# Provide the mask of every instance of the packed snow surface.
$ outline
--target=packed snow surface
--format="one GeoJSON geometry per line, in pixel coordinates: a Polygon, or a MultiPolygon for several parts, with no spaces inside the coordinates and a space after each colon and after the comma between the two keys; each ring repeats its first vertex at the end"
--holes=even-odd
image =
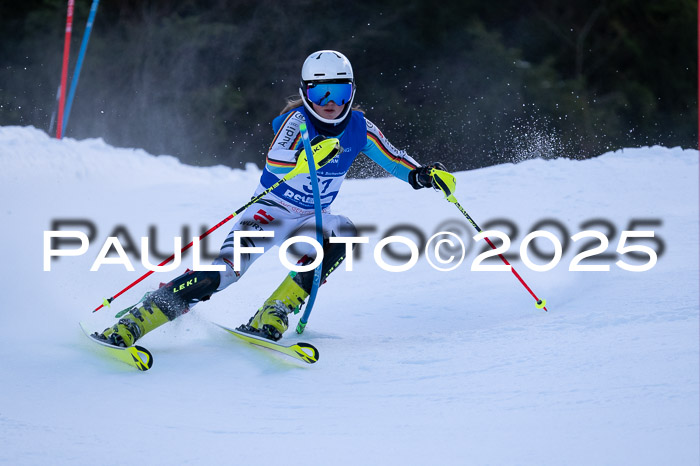
{"type": "MultiPolygon", "coordinates": [[[[333,208],[351,218],[370,241],[355,251],[352,271],[337,270],[321,288],[305,334],[286,333],[283,342],[307,341],[320,348],[320,362],[309,365],[236,341],[210,322],[233,326],[245,322],[287,273],[274,250],[262,257],[240,281],[184,316],[148,334],[139,342],[154,354],[154,367],[146,373],[104,357],[79,329],[78,321],[99,332],[114,322],[114,314],[193,265],[189,254],[174,272],[154,274],[96,314],[91,310],[142,275],[140,237],[149,236],[162,256],[173,252],[173,237],[186,235],[185,243],[247,202],[258,182],[259,169],[197,168],[139,150],[113,148],[99,140],[55,140],[33,127],[0,127],[0,177],[3,299],[0,330],[0,464],[82,464],[537,465],[696,465],[700,462],[698,327],[698,151],[657,147],[621,149],[586,160],[534,160],[457,173],[457,199],[481,228],[501,231],[509,237],[512,264],[535,294],[546,299],[548,312],[538,309],[532,296],[512,273],[470,270],[485,243],[471,239],[477,232],[440,193],[427,189],[416,191],[396,178],[347,180],[333,208]],[[376,244],[386,235],[404,236],[420,244],[442,229],[456,233],[468,247],[465,261],[451,272],[436,271],[423,255],[407,272],[386,272],[372,258],[376,244]],[[84,255],[52,259],[50,271],[44,271],[44,232],[58,228],[85,231],[92,239],[84,255]],[[136,271],[119,264],[102,264],[97,271],[90,271],[108,237],[117,235],[136,271]],[[562,257],[548,272],[533,269],[548,264],[554,255],[553,241],[539,237],[525,249],[531,264],[520,258],[520,244],[532,229],[550,231],[562,245],[562,257]],[[609,271],[569,271],[575,255],[603,244],[606,254],[583,260],[579,265],[608,265],[609,271]],[[629,245],[644,245],[659,257],[650,271],[625,271],[616,261],[640,267],[651,260],[650,254],[619,252],[629,245]],[[653,231],[654,238],[619,240],[627,230],[653,231]],[[571,237],[588,229],[602,232],[608,244],[590,236],[574,241],[571,237]]],[[[214,255],[233,221],[213,232],[204,249],[214,255]]],[[[389,252],[408,254],[408,247],[393,243],[389,252]]],[[[389,263],[401,264],[385,250],[382,257],[389,263]]]]}

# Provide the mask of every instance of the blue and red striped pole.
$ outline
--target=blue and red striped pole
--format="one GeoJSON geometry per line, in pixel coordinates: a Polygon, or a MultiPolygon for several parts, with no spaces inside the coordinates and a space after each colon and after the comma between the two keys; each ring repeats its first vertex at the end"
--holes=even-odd
{"type": "Polygon", "coordinates": [[[66,26],[65,33],[63,59],[61,78],[61,84],[59,102],[57,122],[56,139],[62,139],[63,119],[65,101],[68,67],[70,48],[70,42],[72,30],[74,4],[74,0],[68,0],[66,26]]]}
{"type": "Polygon", "coordinates": [[[63,120],[62,134],[65,134],[71,110],[72,104],[75,94],[83,62],[96,14],[98,8],[99,0],[93,0],[83,37],[78,57],[73,75],[70,89],[65,107],[65,114],[63,120]]]}

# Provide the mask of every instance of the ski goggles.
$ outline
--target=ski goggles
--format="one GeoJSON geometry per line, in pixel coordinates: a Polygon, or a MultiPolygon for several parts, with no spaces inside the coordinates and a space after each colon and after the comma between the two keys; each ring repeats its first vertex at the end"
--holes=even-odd
{"type": "Polygon", "coordinates": [[[308,83],[306,90],[306,95],[309,101],[320,106],[324,106],[333,100],[337,106],[342,106],[349,102],[353,91],[353,84],[348,82],[344,83],[308,83]]]}

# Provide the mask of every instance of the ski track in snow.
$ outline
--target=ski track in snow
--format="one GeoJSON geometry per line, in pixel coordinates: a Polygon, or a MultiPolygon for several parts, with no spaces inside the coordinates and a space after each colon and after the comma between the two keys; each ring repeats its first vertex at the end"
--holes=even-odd
{"type": "MultiPolygon", "coordinates": [[[[112,148],[100,140],[55,140],[33,127],[0,127],[0,179],[4,305],[0,317],[0,464],[249,464],[291,461],[322,465],[580,464],[691,465],[700,463],[698,352],[698,151],[659,147],[624,149],[583,161],[538,159],[457,173],[457,198],[478,224],[508,218],[520,228],[509,250],[516,253],[525,234],[539,219],[557,219],[572,235],[591,219],[606,219],[618,229],[607,251],[612,252],[631,219],[661,220],[653,229],[666,248],[653,270],[637,273],[622,270],[609,260],[610,272],[568,272],[568,266],[582,243],[571,243],[556,269],[536,273],[519,260],[512,264],[536,294],[547,299],[548,313],[535,309],[534,300],[510,273],[472,272],[469,266],[482,246],[471,246],[465,262],[453,272],[433,271],[423,256],[409,272],[388,273],[373,263],[371,250],[385,232],[397,224],[414,224],[428,237],[447,221],[461,225],[465,243],[477,232],[437,192],[415,191],[396,179],[347,180],[333,208],[358,224],[376,227],[351,272],[337,271],[322,288],[302,339],[319,347],[321,360],[311,367],[239,342],[208,322],[234,326],[246,321],[286,274],[274,251],[260,259],[241,281],[140,341],[155,355],[154,368],[145,374],[100,356],[80,331],[78,320],[98,331],[112,324],[114,313],[193,265],[188,254],[176,272],[154,275],[115,301],[112,308],[90,313],[105,297],[116,292],[145,272],[139,260],[132,258],[136,273],[114,264],[88,271],[108,234],[123,225],[137,242],[155,224],[159,251],[172,251],[172,237],[217,223],[249,199],[261,173],[252,165],[243,170],[189,167],[168,156],[152,156],[141,150],[112,148]],[[51,272],[43,272],[43,234],[55,219],[90,219],[98,229],[87,255],[53,260],[51,272]]],[[[215,251],[232,226],[228,223],[212,234],[209,249],[215,251]]],[[[283,340],[298,340],[291,329],[283,340]]]]}

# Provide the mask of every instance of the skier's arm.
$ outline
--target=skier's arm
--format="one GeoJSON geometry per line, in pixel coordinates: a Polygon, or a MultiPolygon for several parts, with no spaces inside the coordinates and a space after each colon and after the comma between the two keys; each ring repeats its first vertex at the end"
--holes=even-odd
{"type": "Polygon", "coordinates": [[[361,151],[390,174],[409,183],[409,175],[411,171],[421,166],[404,151],[400,151],[393,146],[384,136],[376,126],[368,120],[366,120],[367,128],[367,142],[365,146],[361,151]]]}
{"type": "Polygon", "coordinates": [[[375,162],[391,174],[407,182],[415,189],[419,189],[427,187],[433,187],[432,179],[430,172],[432,168],[436,168],[440,170],[447,171],[442,163],[438,162],[423,166],[420,165],[403,151],[399,151],[386,139],[378,128],[367,119],[367,144],[362,151],[375,162]]]}
{"type": "Polygon", "coordinates": [[[296,165],[296,160],[297,146],[301,147],[301,142],[300,119],[295,117],[298,113],[293,111],[280,127],[275,136],[270,146],[266,159],[266,166],[267,170],[281,178],[292,170],[296,165]]]}

